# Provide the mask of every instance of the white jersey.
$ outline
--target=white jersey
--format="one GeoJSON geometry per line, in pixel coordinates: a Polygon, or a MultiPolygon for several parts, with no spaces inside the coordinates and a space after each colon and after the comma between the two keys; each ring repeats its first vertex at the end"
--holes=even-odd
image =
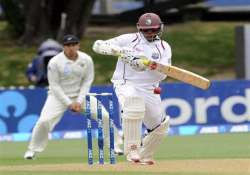
{"type": "MultiPolygon", "coordinates": [[[[133,50],[133,56],[144,56],[151,60],[164,65],[171,65],[171,56],[172,58],[171,48],[167,42],[159,39],[152,42],[148,42],[142,34],[138,33],[131,33],[127,34],[124,34],[117,37],[111,39],[106,41],[114,45],[122,47],[126,47],[133,50]]],[[[118,60],[115,71],[112,78],[112,83],[121,82],[129,82],[133,84],[140,85],[158,86],[161,81],[167,77],[163,74],[155,70],[136,71],[128,65],[123,62],[122,60],[118,60]]]]}
{"type": "Polygon", "coordinates": [[[72,103],[71,98],[77,98],[78,103],[82,103],[86,94],[87,94],[90,88],[94,78],[94,67],[92,59],[90,56],[82,52],[78,51],[78,58],[74,61],[67,58],[63,51],[51,59],[48,65],[48,74],[49,90],[49,94],[53,95],[63,103],[68,106],[72,103]]]}

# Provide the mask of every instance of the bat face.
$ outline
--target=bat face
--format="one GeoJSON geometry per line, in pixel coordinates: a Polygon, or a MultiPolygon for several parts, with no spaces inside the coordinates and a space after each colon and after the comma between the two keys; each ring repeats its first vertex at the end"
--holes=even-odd
{"type": "Polygon", "coordinates": [[[175,66],[170,66],[164,65],[157,63],[157,68],[156,69],[160,72],[165,74],[173,78],[181,81],[192,85],[194,86],[205,90],[209,88],[210,84],[210,81],[207,79],[199,75],[189,71],[179,68],[175,66]]]}
{"type": "Polygon", "coordinates": [[[142,61],[143,59],[143,64],[149,67],[149,69],[154,70],[156,70],[166,75],[183,82],[190,84],[194,86],[205,90],[209,88],[210,84],[210,81],[207,79],[199,75],[184,69],[179,68],[175,66],[167,65],[163,65],[150,60],[145,57],[141,57],[142,61]]]}

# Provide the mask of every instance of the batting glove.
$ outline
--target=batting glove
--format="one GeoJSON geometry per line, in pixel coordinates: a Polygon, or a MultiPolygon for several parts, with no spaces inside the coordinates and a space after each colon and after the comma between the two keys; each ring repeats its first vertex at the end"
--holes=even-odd
{"type": "Polygon", "coordinates": [[[130,54],[121,54],[123,55],[119,56],[119,60],[120,59],[125,63],[131,66],[134,70],[138,71],[142,71],[146,70],[148,66],[145,64],[144,63],[145,60],[140,58],[138,58],[130,54]]]}

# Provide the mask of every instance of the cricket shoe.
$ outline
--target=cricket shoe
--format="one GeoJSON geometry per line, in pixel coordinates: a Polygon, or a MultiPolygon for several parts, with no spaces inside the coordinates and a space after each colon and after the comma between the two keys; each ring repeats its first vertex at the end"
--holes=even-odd
{"type": "Polygon", "coordinates": [[[130,151],[127,156],[127,161],[137,163],[140,161],[140,157],[138,152],[137,145],[132,145],[130,149],[130,151]]]}
{"type": "Polygon", "coordinates": [[[124,155],[123,144],[123,139],[120,133],[117,138],[117,140],[114,145],[114,150],[115,154],[121,156],[119,155],[124,155]]]}
{"type": "Polygon", "coordinates": [[[155,163],[156,162],[152,159],[143,158],[145,159],[140,159],[140,162],[139,160],[138,164],[143,165],[154,165],[155,163]]]}
{"type": "Polygon", "coordinates": [[[122,149],[117,145],[118,146],[115,146],[114,152],[115,154],[121,156],[119,155],[124,155],[124,153],[122,149]]]}
{"type": "Polygon", "coordinates": [[[33,160],[35,158],[35,154],[37,154],[33,151],[29,150],[27,150],[24,155],[24,159],[31,160],[33,160]]]}

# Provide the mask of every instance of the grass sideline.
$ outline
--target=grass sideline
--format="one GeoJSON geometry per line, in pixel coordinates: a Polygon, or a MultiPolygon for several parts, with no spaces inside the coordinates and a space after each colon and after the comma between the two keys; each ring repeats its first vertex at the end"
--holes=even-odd
{"type": "MultiPolygon", "coordinates": [[[[90,167],[86,165],[87,161],[87,146],[85,140],[59,140],[55,141],[50,141],[46,150],[42,153],[39,156],[36,160],[32,161],[23,160],[23,155],[27,146],[27,142],[0,142],[0,171],[1,173],[1,167],[11,165],[14,171],[2,171],[6,174],[18,175],[27,173],[28,174],[41,174],[45,175],[56,174],[98,174],[98,169],[89,172],[90,167]],[[81,166],[87,166],[86,171],[78,170],[82,172],[77,172],[73,169],[66,172],[62,170],[47,172],[40,172],[28,170],[15,171],[15,166],[30,166],[28,165],[37,166],[46,166],[49,164],[56,164],[65,165],[71,163],[77,163],[81,166]]],[[[157,152],[155,158],[160,163],[166,161],[171,165],[172,161],[179,161],[185,166],[189,160],[198,161],[196,162],[207,160],[222,162],[225,160],[235,161],[236,166],[238,159],[249,160],[250,158],[250,133],[239,133],[235,134],[214,134],[206,135],[184,136],[172,136],[166,137],[157,152]]],[[[211,174],[212,169],[204,172],[194,171],[191,173],[188,171],[166,173],[168,172],[151,172],[153,174],[166,174],[187,175],[191,174],[198,175],[206,175],[211,174]]],[[[133,174],[128,168],[128,171],[115,172],[115,174],[123,175],[128,174],[133,174]]],[[[152,169],[148,169],[149,172],[141,170],[134,174],[149,174],[152,169]]],[[[118,163],[123,163],[125,160],[124,156],[118,156],[118,163]]],[[[227,172],[220,172],[212,173],[214,175],[219,175],[230,174],[227,172]]],[[[105,170],[102,174],[111,174],[113,171],[105,170]]],[[[97,157],[97,149],[93,149],[95,150],[94,156],[97,157]]],[[[237,172],[230,172],[232,174],[239,175],[237,172]]],[[[136,168],[136,164],[132,167],[136,168]]],[[[209,166],[216,166],[214,165],[206,165],[209,166]]],[[[246,175],[250,173],[249,171],[246,175]]]]}
{"type": "MultiPolygon", "coordinates": [[[[190,22],[174,25],[166,25],[165,31],[162,37],[165,40],[172,46],[173,58],[173,64],[213,79],[234,79],[234,66],[235,62],[234,57],[234,32],[235,26],[243,24],[239,22],[230,23],[226,22],[190,22]],[[230,75],[226,75],[228,71],[230,75]]],[[[27,65],[31,60],[35,53],[38,46],[34,46],[30,48],[25,48],[17,45],[17,40],[11,38],[6,30],[8,23],[0,21],[0,26],[1,39],[0,48],[0,58],[1,62],[0,67],[0,80],[1,78],[0,86],[28,86],[29,84],[25,76],[25,70],[27,65]]],[[[94,59],[96,74],[94,84],[109,84],[117,60],[106,56],[99,55],[94,53],[91,48],[94,41],[98,39],[106,39],[125,33],[136,32],[136,26],[115,26],[116,30],[112,27],[102,26],[90,26],[87,30],[86,37],[81,40],[81,49],[91,55],[94,59]]]]}

